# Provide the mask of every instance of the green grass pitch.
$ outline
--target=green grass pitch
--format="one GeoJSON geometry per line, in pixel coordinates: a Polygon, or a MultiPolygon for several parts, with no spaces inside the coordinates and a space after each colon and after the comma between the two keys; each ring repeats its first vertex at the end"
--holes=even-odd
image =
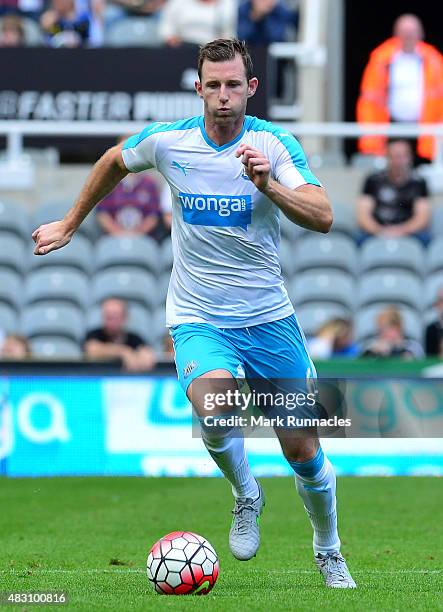
{"type": "Polygon", "coordinates": [[[354,591],[332,591],[325,588],[312,562],[311,530],[291,478],[262,479],[267,501],[262,520],[262,543],[258,556],[249,562],[238,562],[230,554],[227,543],[232,501],[228,485],[221,479],[86,478],[25,479],[9,480],[2,478],[0,482],[0,591],[67,591],[70,605],[49,607],[58,610],[113,610],[121,612],[136,610],[283,611],[304,610],[364,611],[443,610],[443,481],[435,478],[338,478],[339,523],[344,553],[359,588],[354,591]],[[201,534],[213,544],[220,558],[220,577],[212,593],[207,596],[162,596],[155,593],[146,578],[145,563],[148,550],[158,538],[173,530],[190,530],[201,534]]]}

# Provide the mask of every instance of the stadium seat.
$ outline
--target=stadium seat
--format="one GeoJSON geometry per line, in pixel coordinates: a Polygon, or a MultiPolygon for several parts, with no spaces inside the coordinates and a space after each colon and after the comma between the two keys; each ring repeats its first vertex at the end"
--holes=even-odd
{"type": "Polygon", "coordinates": [[[374,237],[366,240],[361,248],[360,257],[360,272],[364,273],[371,270],[383,268],[392,268],[405,269],[415,273],[420,277],[423,275],[425,254],[423,246],[415,239],[410,237],[406,237],[395,239],[390,239],[374,237]]]}
{"type": "Polygon", "coordinates": [[[157,305],[158,297],[158,283],[153,275],[138,268],[127,266],[121,266],[99,272],[94,276],[92,289],[93,303],[100,303],[105,299],[112,297],[124,299],[130,302],[134,302],[151,309],[157,305]]]}
{"type": "Polygon", "coordinates": [[[357,269],[358,251],[353,241],[348,237],[340,234],[334,235],[333,234],[327,235],[313,234],[299,241],[294,259],[297,272],[302,272],[314,268],[330,268],[342,270],[354,275],[357,269]]]}
{"type": "MultiPolygon", "coordinates": [[[[60,201],[62,202],[51,203],[40,205],[31,217],[32,232],[40,226],[40,225],[59,220],[65,215],[68,209],[72,206],[72,202],[60,201]]],[[[101,233],[94,215],[93,214],[89,214],[79,227],[76,233],[81,235],[93,242],[101,233]]]]}
{"type": "Polygon", "coordinates": [[[283,237],[281,239],[279,252],[280,262],[282,273],[284,278],[288,280],[294,275],[296,268],[296,243],[290,241],[283,237]]]}
{"type": "MultiPolygon", "coordinates": [[[[391,305],[387,303],[373,305],[358,311],[355,318],[355,335],[358,341],[362,343],[375,337],[377,333],[377,315],[385,308],[391,305]]],[[[398,308],[402,316],[405,336],[410,339],[413,339],[421,342],[423,335],[423,326],[421,316],[414,310],[406,306],[399,306],[398,308]]]]}
{"type": "Polygon", "coordinates": [[[443,206],[441,205],[433,208],[432,213],[432,219],[430,227],[433,238],[438,238],[443,236],[443,206]]]}
{"type": "Polygon", "coordinates": [[[170,272],[166,272],[157,280],[157,295],[156,306],[160,306],[165,308],[166,301],[167,295],[170,279],[170,272]]]}
{"type": "Polygon", "coordinates": [[[298,307],[308,302],[324,302],[341,305],[351,311],[354,309],[355,295],[355,283],[352,277],[348,274],[334,270],[330,271],[326,271],[322,268],[316,270],[312,270],[297,275],[293,281],[289,283],[288,290],[291,299],[294,305],[298,307]]]}
{"type": "Polygon", "coordinates": [[[0,201],[0,231],[15,234],[25,241],[29,241],[31,237],[28,215],[26,209],[21,205],[13,203],[0,201]]]}
{"type": "Polygon", "coordinates": [[[305,230],[299,226],[290,221],[281,211],[279,217],[280,221],[280,227],[281,235],[287,239],[290,243],[294,243],[295,240],[300,237],[300,236],[305,230]]]}
{"type": "Polygon", "coordinates": [[[443,288],[443,271],[439,271],[441,272],[437,272],[426,279],[425,284],[425,307],[428,309],[433,308],[434,306],[438,291],[443,288]]]}
{"type": "Polygon", "coordinates": [[[157,274],[160,265],[159,248],[155,240],[149,237],[122,237],[104,236],[99,241],[95,253],[95,269],[98,271],[117,266],[133,266],[157,274]]]}
{"type": "Polygon", "coordinates": [[[42,357],[47,357],[76,359],[81,358],[83,354],[80,345],[76,342],[68,338],[56,336],[38,336],[30,340],[31,351],[33,356],[42,357]]]}
{"type": "Polygon", "coordinates": [[[18,328],[18,319],[17,312],[14,308],[9,305],[0,302],[0,331],[6,334],[16,333],[18,328]]]}
{"type": "Polygon", "coordinates": [[[401,270],[391,270],[385,271],[381,270],[369,272],[362,276],[360,282],[358,289],[358,302],[361,307],[379,303],[390,303],[398,306],[402,304],[421,311],[423,306],[422,283],[414,273],[401,270]]]}
{"type": "Polygon", "coordinates": [[[349,310],[345,307],[341,305],[332,303],[310,302],[311,303],[306,303],[296,309],[296,315],[306,336],[313,336],[323,324],[333,319],[339,318],[348,319],[350,314],[349,310]]]}
{"type": "Polygon", "coordinates": [[[151,339],[152,343],[156,349],[161,351],[163,347],[164,336],[168,333],[168,329],[166,327],[166,312],[164,306],[160,306],[154,311],[152,321],[152,328],[151,339]]]}
{"type": "Polygon", "coordinates": [[[91,243],[82,235],[75,235],[70,243],[64,247],[48,254],[43,257],[35,255],[31,252],[30,261],[30,268],[33,269],[51,268],[51,271],[56,271],[61,266],[66,269],[71,268],[82,272],[89,275],[93,266],[93,259],[91,243]]]}
{"type": "Polygon", "coordinates": [[[115,25],[111,26],[105,37],[105,44],[112,47],[156,47],[162,44],[158,30],[158,21],[154,19],[145,17],[128,17],[118,21],[115,25]]]}
{"type": "Polygon", "coordinates": [[[24,275],[27,269],[27,254],[25,245],[23,240],[16,235],[5,232],[0,232],[0,268],[6,269],[11,269],[15,272],[24,275]]]}
{"type": "Polygon", "coordinates": [[[63,303],[51,302],[44,302],[36,304],[28,305],[23,309],[20,319],[20,330],[26,337],[31,338],[44,335],[52,335],[62,337],[69,338],[75,341],[81,341],[84,336],[84,325],[83,314],[79,309],[74,306],[63,303]]]}
{"type": "Polygon", "coordinates": [[[10,270],[0,268],[0,303],[5,303],[17,309],[19,308],[22,302],[23,290],[23,282],[21,278],[17,273],[10,270]]]}
{"type": "Polygon", "coordinates": [[[435,238],[430,244],[427,251],[426,258],[426,267],[427,275],[443,269],[443,231],[439,238],[435,238]]]}
{"type": "Polygon", "coordinates": [[[55,271],[48,269],[38,269],[28,275],[25,282],[24,295],[24,300],[26,304],[34,303],[39,301],[48,300],[63,301],[67,303],[73,304],[81,308],[86,308],[90,301],[90,291],[88,278],[81,272],[70,268],[60,267],[55,271]]]}
{"type": "MultiPolygon", "coordinates": [[[[129,304],[129,315],[128,319],[127,330],[137,334],[143,338],[146,342],[150,343],[152,323],[152,317],[149,311],[144,307],[138,304],[129,304]]],[[[87,319],[87,331],[93,330],[102,326],[102,314],[100,305],[95,305],[88,314],[87,319]]]]}
{"type": "Polygon", "coordinates": [[[160,272],[164,272],[166,271],[170,273],[172,269],[173,263],[173,259],[172,242],[171,238],[167,237],[161,244],[159,248],[160,254],[159,253],[160,261],[160,272]]]}
{"type": "Polygon", "coordinates": [[[350,237],[353,241],[358,230],[354,207],[338,202],[333,202],[332,206],[333,210],[333,224],[331,230],[332,236],[339,233],[350,237]]]}

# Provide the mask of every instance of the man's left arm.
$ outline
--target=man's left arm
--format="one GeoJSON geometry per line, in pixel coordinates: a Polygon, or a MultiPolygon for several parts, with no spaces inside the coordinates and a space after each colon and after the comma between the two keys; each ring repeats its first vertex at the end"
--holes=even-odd
{"type": "Polygon", "coordinates": [[[237,151],[236,156],[241,157],[247,174],[259,190],[272,200],[289,219],[298,225],[310,230],[324,233],[328,233],[332,225],[333,218],[331,204],[323,187],[313,184],[305,183],[292,189],[271,178],[271,164],[262,152],[246,144],[242,144],[237,151]]]}

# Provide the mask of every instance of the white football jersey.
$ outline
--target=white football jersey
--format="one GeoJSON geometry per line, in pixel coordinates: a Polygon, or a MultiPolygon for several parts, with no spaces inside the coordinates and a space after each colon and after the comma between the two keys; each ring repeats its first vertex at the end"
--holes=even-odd
{"type": "Polygon", "coordinates": [[[173,123],[154,123],[127,140],[121,153],[128,171],[135,172],[154,167],[162,174],[170,186],[173,206],[172,237],[174,262],[166,304],[166,320],[169,327],[182,323],[207,322],[221,328],[245,327],[281,319],[293,313],[293,308],[283,283],[278,255],[280,232],[278,207],[258,189],[246,174],[240,158],[234,156],[240,144],[247,143],[261,151],[270,160],[272,177],[287,188],[294,189],[304,184],[321,185],[309,169],[302,147],[294,137],[266,121],[246,115],[242,131],[233,141],[218,147],[205,132],[204,120],[202,116],[173,123]]]}

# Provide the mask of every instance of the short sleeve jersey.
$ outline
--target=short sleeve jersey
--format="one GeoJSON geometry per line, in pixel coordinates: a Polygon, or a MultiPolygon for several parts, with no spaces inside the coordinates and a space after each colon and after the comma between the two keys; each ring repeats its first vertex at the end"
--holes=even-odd
{"type": "Polygon", "coordinates": [[[382,225],[390,225],[402,223],[407,221],[413,216],[414,210],[414,202],[419,198],[428,196],[428,190],[425,180],[414,172],[405,183],[398,185],[391,181],[387,173],[385,171],[368,176],[366,180],[363,189],[363,193],[374,198],[375,204],[373,215],[376,221],[382,225]]]}
{"type": "Polygon", "coordinates": [[[240,328],[278,320],[294,312],[282,279],[278,253],[280,240],[279,209],[272,201],[256,188],[245,172],[241,159],[234,156],[239,145],[247,143],[263,152],[271,164],[271,177],[292,190],[304,184],[321,185],[311,172],[301,146],[292,135],[263,120],[246,115],[242,131],[233,141],[218,147],[205,132],[204,120],[201,116],[174,123],[154,123],[126,141],[121,154],[128,171],[135,172],[154,167],[162,174],[170,186],[172,198],[172,236],[174,263],[167,296],[166,321],[169,327],[182,323],[210,323],[220,328],[240,328]]]}

